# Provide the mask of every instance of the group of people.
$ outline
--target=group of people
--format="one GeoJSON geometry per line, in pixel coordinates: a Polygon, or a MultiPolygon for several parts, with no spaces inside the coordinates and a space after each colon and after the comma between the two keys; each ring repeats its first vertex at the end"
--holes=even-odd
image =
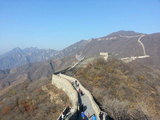
{"type": "MultiPolygon", "coordinates": [[[[82,120],[85,120],[85,114],[86,113],[82,112],[81,113],[82,120]]],[[[92,116],[92,120],[96,120],[96,117],[94,113],[92,116]]],[[[91,116],[87,116],[89,120],[90,117],[91,116]]],[[[88,115],[89,115],[89,114],[88,113],[88,115]]]]}
{"type": "MultiPolygon", "coordinates": [[[[97,120],[95,114],[94,114],[91,116],[89,114],[89,112],[87,116],[89,120],[90,117],[93,117],[92,118],[92,120],[97,120]]],[[[85,114],[82,110],[81,114],[82,120],[85,120],[85,114]]],[[[102,120],[103,120],[103,113],[100,112],[99,115],[99,119],[102,120]]]]}
{"type": "MultiPolygon", "coordinates": [[[[85,120],[85,115],[84,110],[83,106],[84,107],[82,103],[80,107],[80,108],[82,120],[85,120]]],[[[92,120],[96,120],[96,115],[94,113],[91,117],[90,115],[89,112],[87,116],[88,120],[90,120],[88,119],[92,117],[92,120]]],[[[102,120],[103,120],[103,113],[101,111],[99,114],[99,119],[102,120]]]]}

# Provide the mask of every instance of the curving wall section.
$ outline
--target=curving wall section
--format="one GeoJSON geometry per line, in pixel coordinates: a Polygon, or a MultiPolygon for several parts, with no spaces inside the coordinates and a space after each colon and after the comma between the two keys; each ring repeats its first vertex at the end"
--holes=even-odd
{"type": "Polygon", "coordinates": [[[52,77],[52,84],[59,88],[60,89],[62,89],[65,93],[66,91],[66,93],[71,101],[72,105],[70,112],[71,112],[70,116],[67,117],[66,120],[75,120],[77,118],[77,114],[78,100],[78,94],[76,90],[75,90],[70,82],[64,78],[61,77],[53,74],[52,77]]]}
{"type": "MultiPolygon", "coordinates": [[[[93,97],[89,91],[81,84],[78,80],[74,78],[63,74],[59,74],[59,76],[60,76],[67,79],[71,80],[75,82],[77,80],[77,84],[78,83],[80,88],[83,92],[84,93],[87,95],[91,102],[93,108],[97,117],[99,116],[100,111],[101,111],[99,107],[94,100],[93,97]]],[[[104,116],[103,120],[106,120],[107,113],[103,112],[105,117],[104,116]]],[[[108,119],[108,118],[107,117],[107,119],[108,119]]]]}

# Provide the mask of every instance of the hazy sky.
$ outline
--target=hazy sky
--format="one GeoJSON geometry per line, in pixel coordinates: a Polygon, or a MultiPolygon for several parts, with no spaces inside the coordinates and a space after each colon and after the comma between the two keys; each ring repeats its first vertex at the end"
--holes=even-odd
{"type": "Polygon", "coordinates": [[[131,30],[135,31],[149,34],[157,32],[160,32],[160,0],[0,0],[0,54],[8,51],[16,47],[24,48],[29,47],[35,47],[49,49],[53,49],[60,50],[82,39],[87,40],[91,38],[96,38],[100,37],[105,36],[113,32],[121,30],[131,30]]]}

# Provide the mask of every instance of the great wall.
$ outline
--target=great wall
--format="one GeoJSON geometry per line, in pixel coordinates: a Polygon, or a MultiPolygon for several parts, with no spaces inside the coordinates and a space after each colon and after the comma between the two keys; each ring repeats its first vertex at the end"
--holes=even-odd
{"type": "Polygon", "coordinates": [[[146,55],[146,51],[145,51],[145,48],[142,42],[140,41],[142,37],[146,36],[143,34],[143,35],[137,35],[137,36],[122,36],[120,35],[120,37],[133,38],[133,37],[139,37],[138,39],[138,41],[142,47],[144,54],[143,56],[135,56],[136,57],[132,56],[132,57],[121,58],[121,60],[123,60],[124,62],[130,62],[138,58],[146,58],[149,57],[149,55],[146,55]],[[140,37],[139,36],[140,36],[140,37]]]}
{"type": "MultiPolygon", "coordinates": [[[[93,97],[89,91],[76,79],[72,77],[62,74],[54,75],[53,73],[52,78],[52,84],[58,87],[58,88],[63,90],[69,97],[71,101],[72,105],[70,112],[70,115],[65,118],[65,120],[80,120],[80,116],[78,119],[77,117],[79,113],[78,112],[80,107],[78,103],[79,100],[78,99],[82,99],[82,100],[83,104],[85,104],[87,109],[91,116],[95,112],[97,119],[100,112],[101,111],[99,107],[94,100],[93,97]],[[78,97],[78,93],[76,89],[75,89],[71,83],[75,83],[76,80],[78,85],[79,83],[79,88],[83,91],[84,95],[80,98],[78,97]],[[84,98],[85,101],[83,101],[83,98],[82,98],[83,96],[84,98]],[[86,95],[86,99],[85,97],[86,95]]],[[[103,112],[104,114],[103,120],[107,120],[109,118],[105,117],[107,116],[107,113],[103,112]]]]}

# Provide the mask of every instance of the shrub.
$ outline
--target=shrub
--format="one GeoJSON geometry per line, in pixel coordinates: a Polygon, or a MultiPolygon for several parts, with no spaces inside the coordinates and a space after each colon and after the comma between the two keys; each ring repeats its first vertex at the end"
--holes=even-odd
{"type": "Polygon", "coordinates": [[[9,106],[5,106],[3,110],[2,111],[3,114],[7,114],[11,111],[11,107],[9,106]]]}
{"type": "Polygon", "coordinates": [[[128,103],[126,102],[120,102],[120,101],[116,99],[112,100],[106,99],[103,101],[103,106],[102,107],[108,114],[114,118],[114,120],[129,120],[130,119],[130,115],[127,113],[128,107],[128,103]]]}

